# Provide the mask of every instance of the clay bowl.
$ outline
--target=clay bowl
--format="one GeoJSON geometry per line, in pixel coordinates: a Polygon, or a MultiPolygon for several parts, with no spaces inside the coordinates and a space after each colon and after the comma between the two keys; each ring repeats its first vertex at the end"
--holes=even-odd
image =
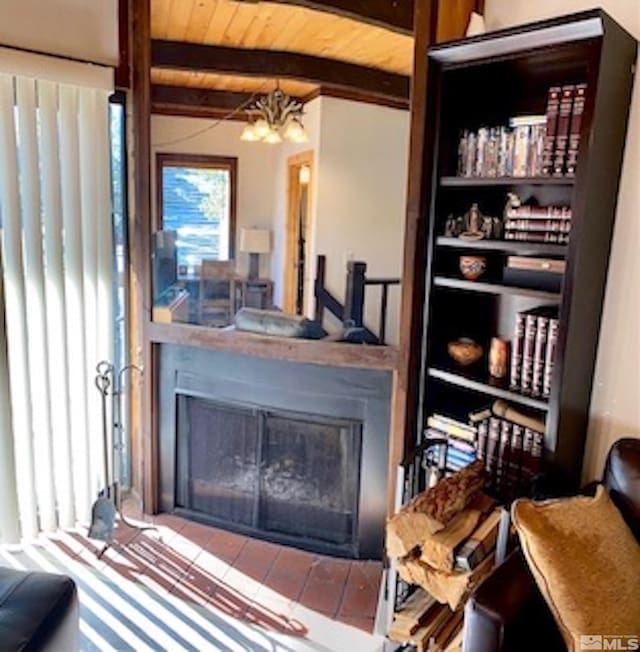
{"type": "Polygon", "coordinates": [[[485,256],[464,255],[459,258],[459,268],[464,278],[470,281],[475,281],[485,273],[487,264],[487,260],[485,256]]]}
{"type": "Polygon", "coordinates": [[[447,347],[449,356],[457,363],[462,366],[468,366],[478,361],[483,356],[483,347],[471,339],[465,338],[461,338],[461,339],[449,342],[447,347]]]}

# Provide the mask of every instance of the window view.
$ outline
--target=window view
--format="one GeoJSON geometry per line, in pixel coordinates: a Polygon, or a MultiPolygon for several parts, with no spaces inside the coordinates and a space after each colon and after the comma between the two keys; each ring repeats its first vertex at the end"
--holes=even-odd
{"type": "Polygon", "coordinates": [[[174,233],[178,271],[178,276],[198,275],[203,260],[227,261],[233,257],[234,220],[233,209],[233,186],[235,182],[235,159],[189,156],[171,157],[159,155],[161,191],[160,200],[163,231],[174,233]]]}

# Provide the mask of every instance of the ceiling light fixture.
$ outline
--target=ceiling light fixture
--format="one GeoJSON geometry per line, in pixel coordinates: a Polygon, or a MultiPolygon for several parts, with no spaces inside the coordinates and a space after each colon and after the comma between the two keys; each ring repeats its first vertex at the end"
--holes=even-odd
{"type": "Polygon", "coordinates": [[[247,110],[250,116],[249,121],[245,126],[240,139],[247,142],[256,142],[260,141],[275,145],[285,140],[295,143],[303,143],[308,142],[308,136],[302,123],[303,111],[303,104],[299,101],[288,96],[277,87],[267,95],[256,100],[247,110]]]}

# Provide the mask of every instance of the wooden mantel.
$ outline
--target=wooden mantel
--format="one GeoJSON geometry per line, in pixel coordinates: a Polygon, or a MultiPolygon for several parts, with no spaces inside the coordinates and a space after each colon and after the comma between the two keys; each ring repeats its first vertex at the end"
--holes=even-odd
{"type": "Polygon", "coordinates": [[[329,366],[348,367],[395,371],[398,358],[398,351],[396,347],[321,341],[262,335],[232,330],[211,328],[186,324],[164,324],[151,322],[148,328],[148,336],[154,344],[173,344],[228,351],[253,356],[329,366]]]}

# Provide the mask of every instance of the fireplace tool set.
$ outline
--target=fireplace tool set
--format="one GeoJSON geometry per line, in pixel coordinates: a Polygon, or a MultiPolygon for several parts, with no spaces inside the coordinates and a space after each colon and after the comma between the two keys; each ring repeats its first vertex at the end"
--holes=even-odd
{"type": "Polygon", "coordinates": [[[113,435],[112,450],[112,474],[116,475],[115,470],[121,468],[124,447],[123,402],[123,377],[128,372],[143,373],[140,368],[134,365],[126,365],[117,374],[114,365],[107,361],[100,361],[96,368],[95,385],[101,396],[102,428],[105,486],[92,506],[91,521],[87,537],[105,542],[104,547],[96,554],[100,559],[105,551],[114,544],[113,534],[116,527],[116,515],[119,516],[119,521],[128,527],[139,531],[152,530],[158,531],[156,527],[151,525],[141,526],[134,524],[126,519],[121,510],[121,490],[119,480],[112,476],[109,467],[109,446],[107,401],[110,394],[112,399],[112,431],[113,435]]]}

